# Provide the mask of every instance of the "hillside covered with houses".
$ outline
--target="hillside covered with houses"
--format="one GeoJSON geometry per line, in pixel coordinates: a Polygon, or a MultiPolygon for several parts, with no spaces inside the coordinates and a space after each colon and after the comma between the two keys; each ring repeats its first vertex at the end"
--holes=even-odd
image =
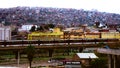
{"type": "Polygon", "coordinates": [[[66,8],[54,8],[46,7],[48,8],[42,7],[14,7],[16,8],[12,8],[0,9],[0,23],[5,23],[5,25],[9,25],[12,24],[20,26],[22,24],[38,24],[43,23],[41,24],[45,23],[44,24],[50,23],[55,24],[61,24],[65,26],[66,27],[77,26],[81,24],[85,24],[92,25],[96,22],[99,22],[104,25],[113,24],[120,24],[120,16],[119,14],[111,13],[104,12],[100,12],[96,10],[92,10],[90,11],[82,9],[78,9],[66,8]]]}

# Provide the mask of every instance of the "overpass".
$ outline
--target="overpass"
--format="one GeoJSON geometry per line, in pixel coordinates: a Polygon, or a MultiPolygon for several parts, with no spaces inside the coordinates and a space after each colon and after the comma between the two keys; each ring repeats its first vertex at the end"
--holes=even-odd
{"type": "Polygon", "coordinates": [[[54,40],[48,41],[34,40],[11,40],[5,41],[7,40],[1,41],[0,42],[0,50],[21,50],[26,48],[26,46],[30,45],[34,45],[36,49],[53,49],[58,48],[56,49],[61,49],[66,48],[64,49],[69,48],[74,48],[89,47],[96,47],[98,43],[115,44],[113,43],[119,42],[119,40],[117,39],[80,39],[76,40],[54,40]]]}
{"type": "Polygon", "coordinates": [[[36,49],[42,49],[50,51],[49,52],[49,56],[52,56],[53,50],[56,49],[65,49],[63,50],[67,49],[65,50],[72,49],[76,49],[80,51],[84,48],[91,47],[99,47],[102,45],[98,46],[99,43],[104,43],[108,45],[117,45],[115,43],[120,41],[117,39],[80,39],[78,40],[54,40],[48,41],[34,40],[13,40],[5,41],[7,40],[3,41],[0,41],[0,51],[18,51],[18,52],[23,50],[29,45],[31,45],[35,46],[36,49]]]}
{"type": "Polygon", "coordinates": [[[49,53],[49,57],[53,57],[52,56],[54,49],[61,49],[65,50],[72,49],[74,48],[79,50],[80,52],[84,46],[85,48],[88,47],[100,47],[96,44],[101,43],[105,43],[109,45],[109,44],[112,45],[110,44],[115,44],[115,43],[120,41],[117,39],[80,39],[78,40],[53,40],[49,41],[35,40],[13,40],[5,41],[7,40],[1,41],[0,42],[0,51],[16,51],[16,56],[18,60],[17,61],[19,66],[20,58],[20,52],[25,49],[28,45],[32,45],[35,46],[36,49],[44,49],[48,51],[49,53]]]}
{"type": "Polygon", "coordinates": [[[70,40],[66,39],[68,40],[62,39],[64,40],[52,40],[48,41],[36,40],[9,40],[5,41],[7,40],[1,41],[0,40],[0,45],[5,45],[3,46],[11,45],[15,45],[22,44],[20,45],[29,44],[39,44],[37,45],[45,44],[43,45],[48,44],[52,44],[59,43],[57,44],[61,43],[65,43],[69,45],[71,43],[80,43],[78,44],[83,43],[81,44],[86,43],[90,43],[94,44],[102,42],[104,43],[117,42],[120,40],[118,39],[75,39],[77,40],[68,39],[70,40]]]}

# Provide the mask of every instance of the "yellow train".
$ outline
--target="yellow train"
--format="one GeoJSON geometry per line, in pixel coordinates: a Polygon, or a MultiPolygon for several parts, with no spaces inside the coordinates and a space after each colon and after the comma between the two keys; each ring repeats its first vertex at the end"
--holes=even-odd
{"type": "Polygon", "coordinates": [[[28,35],[28,40],[54,40],[59,39],[63,36],[63,32],[61,32],[59,28],[54,28],[53,31],[43,32],[39,32],[35,31],[37,32],[33,32],[29,34],[28,35]]]}
{"type": "Polygon", "coordinates": [[[103,38],[107,39],[105,38],[111,39],[112,38],[116,39],[120,39],[120,33],[118,32],[102,32],[94,33],[86,32],[88,33],[80,32],[63,32],[59,30],[61,29],[57,28],[53,28],[55,29],[51,32],[33,32],[29,34],[28,35],[28,40],[52,40],[65,39],[82,39],[80,38],[93,39],[101,38],[105,39],[103,38]]]}

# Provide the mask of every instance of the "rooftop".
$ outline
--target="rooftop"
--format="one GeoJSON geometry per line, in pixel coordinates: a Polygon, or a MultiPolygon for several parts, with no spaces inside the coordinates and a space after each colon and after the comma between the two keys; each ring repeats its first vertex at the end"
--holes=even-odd
{"type": "Polygon", "coordinates": [[[77,56],[82,59],[87,59],[91,58],[92,59],[99,58],[93,53],[77,53],[77,56]]]}

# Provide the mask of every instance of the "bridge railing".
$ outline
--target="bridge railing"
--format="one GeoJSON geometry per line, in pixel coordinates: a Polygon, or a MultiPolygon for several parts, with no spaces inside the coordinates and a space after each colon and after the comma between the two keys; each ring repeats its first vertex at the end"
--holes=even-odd
{"type": "Polygon", "coordinates": [[[56,44],[54,43],[60,44],[64,43],[68,45],[72,43],[72,44],[76,43],[81,44],[90,43],[94,44],[102,42],[104,43],[105,42],[106,43],[117,42],[120,40],[118,39],[79,39],[75,40],[69,39],[71,40],[66,40],[62,39],[64,40],[54,40],[48,41],[34,40],[8,40],[0,41],[0,45],[5,45],[3,46],[12,45],[18,45],[31,44],[35,44],[39,45],[44,44],[56,44]]]}

